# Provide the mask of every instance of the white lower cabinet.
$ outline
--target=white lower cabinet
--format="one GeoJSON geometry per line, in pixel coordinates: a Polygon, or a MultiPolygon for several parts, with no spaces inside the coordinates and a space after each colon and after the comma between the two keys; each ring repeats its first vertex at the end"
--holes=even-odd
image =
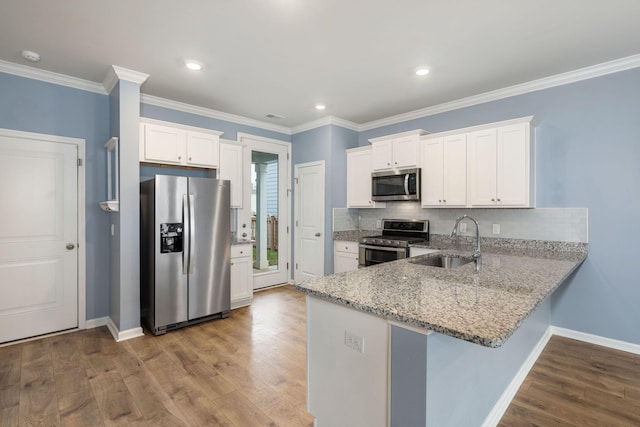
{"type": "Polygon", "coordinates": [[[334,241],[334,274],[357,270],[358,268],[359,247],[357,242],[347,241],[334,241]]]}
{"type": "Polygon", "coordinates": [[[231,308],[233,309],[244,306],[250,305],[253,297],[253,277],[252,254],[252,245],[248,244],[246,245],[233,245],[231,248],[231,308]]]}

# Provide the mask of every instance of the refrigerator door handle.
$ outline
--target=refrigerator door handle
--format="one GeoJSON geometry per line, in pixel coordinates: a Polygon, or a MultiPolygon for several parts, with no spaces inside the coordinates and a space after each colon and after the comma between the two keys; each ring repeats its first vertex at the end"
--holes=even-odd
{"type": "Polygon", "coordinates": [[[186,243],[183,252],[183,274],[193,274],[193,264],[192,259],[194,240],[194,211],[193,207],[194,199],[193,195],[185,195],[183,197],[183,211],[184,235],[186,238],[186,243]]]}
{"type": "Polygon", "coordinates": [[[188,274],[192,274],[194,267],[194,259],[195,255],[194,251],[195,235],[195,208],[194,203],[195,203],[193,195],[188,195],[189,211],[189,226],[188,237],[189,241],[188,243],[189,251],[188,274]]]}

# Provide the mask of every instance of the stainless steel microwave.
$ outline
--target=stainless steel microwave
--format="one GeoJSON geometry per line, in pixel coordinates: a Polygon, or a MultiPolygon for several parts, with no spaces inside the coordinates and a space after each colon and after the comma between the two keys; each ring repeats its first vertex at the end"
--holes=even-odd
{"type": "Polygon", "coordinates": [[[414,168],[412,169],[396,170],[372,173],[372,201],[395,201],[420,200],[420,168],[414,168]]]}

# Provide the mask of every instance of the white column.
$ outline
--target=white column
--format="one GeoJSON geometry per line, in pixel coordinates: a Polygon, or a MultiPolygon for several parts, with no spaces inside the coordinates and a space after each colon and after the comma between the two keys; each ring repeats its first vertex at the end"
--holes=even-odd
{"type": "Polygon", "coordinates": [[[267,200],[266,177],[267,164],[257,163],[255,165],[257,186],[256,184],[256,260],[253,268],[264,269],[268,268],[267,249],[267,200]]]}

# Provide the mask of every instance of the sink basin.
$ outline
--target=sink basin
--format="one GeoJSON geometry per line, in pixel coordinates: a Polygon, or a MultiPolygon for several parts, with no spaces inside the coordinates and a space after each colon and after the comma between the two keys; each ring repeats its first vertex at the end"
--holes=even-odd
{"type": "Polygon", "coordinates": [[[409,262],[416,264],[428,266],[438,267],[448,269],[456,268],[460,266],[464,265],[473,261],[473,258],[456,256],[448,255],[441,255],[419,259],[409,260],[409,262]]]}

